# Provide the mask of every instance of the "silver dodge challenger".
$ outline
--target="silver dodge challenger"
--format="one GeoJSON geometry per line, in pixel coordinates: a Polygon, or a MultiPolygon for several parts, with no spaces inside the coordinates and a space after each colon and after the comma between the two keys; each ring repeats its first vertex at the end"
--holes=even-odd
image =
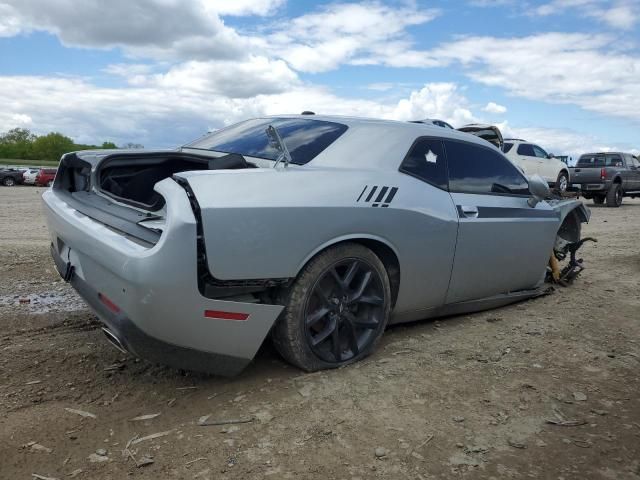
{"type": "Polygon", "coordinates": [[[582,268],[574,253],[581,242],[581,224],[589,219],[589,212],[579,201],[551,199],[547,185],[538,177],[527,179],[495,146],[471,134],[419,123],[314,115],[291,115],[251,119],[216,131],[174,151],[84,151],[64,155],[52,188],[43,195],[54,261],[61,276],[73,286],[100,318],[109,341],[125,352],[174,367],[226,375],[238,374],[252,359],[268,335],[286,360],[307,371],[343,366],[371,354],[389,324],[493,308],[542,294],[552,259],[572,258],[557,276],[572,277],[582,268]]]}

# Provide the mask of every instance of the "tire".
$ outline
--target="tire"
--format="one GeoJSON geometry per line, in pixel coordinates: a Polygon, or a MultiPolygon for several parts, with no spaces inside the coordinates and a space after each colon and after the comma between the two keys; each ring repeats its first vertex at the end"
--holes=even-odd
{"type": "Polygon", "coordinates": [[[613,207],[617,208],[622,204],[623,192],[620,183],[615,183],[611,185],[611,186],[606,195],[606,203],[607,207],[613,207]]]}
{"type": "Polygon", "coordinates": [[[369,249],[356,243],[343,243],[330,248],[317,255],[305,266],[292,285],[284,294],[286,308],[272,331],[273,343],[284,359],[296,366],[308,372],[339,367],[358,361],[367,356],[375,349],[388,323],[391,310],[391,291],[388,275],[382,261],[369,249]]]}
{"type": "Polygon", "coordinates": [[[564,194],[567,190],[569,184],[569,180],[567,172],[563,170],[558,175],[554,188],[558,194],[564,194]]]}
{"type": "Polygon", "coordinates": [[[16,182],[14,178],[10,177],[5,177],[2,182],[3,185],[9,187],[15,186],[16,184],[16,182]]]}
{"type": "Polygon", "coordinates": [[[605,200],[605,196],[597,195],[593,197],[593,200],[594,204],[599,204],[599,205],[603,204],[605,200]]]}

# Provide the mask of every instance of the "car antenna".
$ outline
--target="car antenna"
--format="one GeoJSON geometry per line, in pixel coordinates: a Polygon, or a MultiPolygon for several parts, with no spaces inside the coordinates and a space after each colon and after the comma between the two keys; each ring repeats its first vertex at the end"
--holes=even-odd
{"type": "Polygon", "coordinates": [[[276,168],[283,159],[285,162],[285,167],[287,167],[291,161],[291,156],[285,144],[276,128],[270,124],[265,131],[269,139],[269,142],[279,153],[275,163],[274,168],[276,168]]]}

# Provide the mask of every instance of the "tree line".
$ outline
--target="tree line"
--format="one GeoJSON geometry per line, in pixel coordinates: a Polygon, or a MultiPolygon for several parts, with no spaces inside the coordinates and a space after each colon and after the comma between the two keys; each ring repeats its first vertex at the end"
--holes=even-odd
{"type": "Polygon", "coordinates": [[[0,134],[0,159],[49,160],[57,161],[64,154],[72,151],[94,149],[141,148],[144,146],[138,144],[129,143],[119,147],[115,143],[108,141],[103,142],[102,145],[95,145],[77,144],[70,138],[58,132],[51,132],[45,135],[36,135],[27,129],[21,128],[15,128],[5,133],[0,134]]]}

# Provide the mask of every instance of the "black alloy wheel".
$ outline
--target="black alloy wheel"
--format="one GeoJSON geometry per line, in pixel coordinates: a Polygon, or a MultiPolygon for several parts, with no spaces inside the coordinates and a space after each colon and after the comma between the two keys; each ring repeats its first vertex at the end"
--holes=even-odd
{"type": "Polygon", "coordinates": [[[366,350],[370,342],[375,339],[384,319],[385,305],[385,297],[382,281],[374,268],[362,259],[348,258],[331,265],[317,280],[308,299],[305,312],[306,339],[311,350],[322,360],[329,363],[341,363],[357,356],[362,351],[366,350]]]}

